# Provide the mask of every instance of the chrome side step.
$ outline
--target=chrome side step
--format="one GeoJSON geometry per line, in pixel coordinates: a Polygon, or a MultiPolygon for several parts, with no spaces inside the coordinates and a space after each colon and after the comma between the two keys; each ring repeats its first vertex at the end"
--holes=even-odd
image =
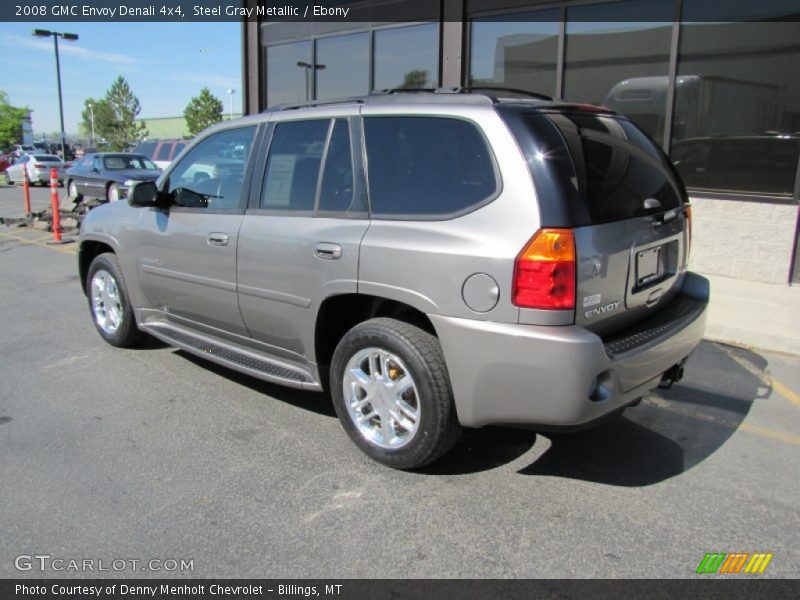
{"type": "Polygon", "coordinates": [[[317,391],[323,391],[320,383],[316,381],[310,372],[297,366],[252,352],[195,332],[182,329],[166,323],[140,323],[139,328],[170,345],[183,349],[193,354],[238,371],[263,380],[291,387],[317,391]]]}

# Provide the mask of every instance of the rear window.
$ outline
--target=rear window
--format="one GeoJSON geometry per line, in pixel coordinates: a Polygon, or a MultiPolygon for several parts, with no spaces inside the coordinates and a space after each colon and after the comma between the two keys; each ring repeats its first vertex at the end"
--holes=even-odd
{"type": "Polygon", "coordinates": [[[61,162],[61,159],[56,156],[50,155],[34,155],[34,159],[38,162],[61,162]]]}
{"type": "Polygon", "coordinates": [[[627,120],[603,114],[558,112],[549,113],[519,112],[507,119],[527,158],[540,200],[543,221],[546,226],[580,226],[606,223],[660,213],[680,206],[685,193],[666,157],[649,137],[627,120]],[[658,200],[656,207],[646,209],[643,202],[647,199],[658,200]]]}
{"type": "Polygon", "coordinates": [[[460,119],[436,117],[375,117],[364,118],[371,210],[374,217],[401,218],[431,218],[452,216],[472,209],[494,196],[498,187],[494,164],[483,136],[474,124],[460,119]]]}

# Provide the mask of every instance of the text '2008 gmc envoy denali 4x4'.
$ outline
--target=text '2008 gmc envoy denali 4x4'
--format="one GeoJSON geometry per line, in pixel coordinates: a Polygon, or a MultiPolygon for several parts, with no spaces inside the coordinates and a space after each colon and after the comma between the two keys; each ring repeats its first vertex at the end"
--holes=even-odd
{"type": "Polygon", "coordinates": [[[461,428],[499,424],[547,429],[584,426],[634,403],[660,383],[680,380],[684,362],[702,338],[709,291],[706,279],[687,271],[692,217],[684,188],[665,154],[630,121],[606,109],[501,91],[458,89],[429,92],[389,92],[351,99],[281,107],[206,129],[156,182],[136,183],[127,200],[90,211],[81,228],[80,273],[96,328],[104,339],[115,346],[134,346],[144,333],[248,375],[294,387],[329,392],[344,429],[365,454],[392,468],[417,468],[440,457],[452,447],[461,428]]]}

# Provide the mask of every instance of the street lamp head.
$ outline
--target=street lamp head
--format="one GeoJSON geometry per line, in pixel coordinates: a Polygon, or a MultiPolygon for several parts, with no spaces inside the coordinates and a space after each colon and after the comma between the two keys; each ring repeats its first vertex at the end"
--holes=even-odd
{"type": "Polygon", "coordinates": [[[229,95],[233,95],[235,93],[235,89],[229,88],[227,91],[227,92],[229,95]]]}
{"type": "Polygon", "coordinates": [[[48,30],[39,29],[35,29],[33,30],[33,34],[34,36],[43,37],[49,37],[54,33],[48,30]]]}
{"type": "Polygon", "coordinates": [[[63,39],[69,41],[77,41],[79,38],[78,34],[68,33],[63,33],[62,36],[63,39]]]}

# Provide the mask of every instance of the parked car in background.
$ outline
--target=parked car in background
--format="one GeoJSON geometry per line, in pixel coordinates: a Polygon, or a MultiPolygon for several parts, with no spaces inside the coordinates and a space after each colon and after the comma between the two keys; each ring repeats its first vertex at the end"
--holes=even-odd
{"type": "Polygon", "coordinates": [[[29,153],[33,153],[37,152],[37,148],[32,145],[17,144],[12,147],[12,153],[18,157],[24,154],[29,153]]]}
{"type": "Polygon", "coordinates": [[[146,156],[139,154],[113,153],[95,153],[86,155],[74,163],[66,173],[66,179],[69,198],[79,200],[86,196],[113,202],[126,197],[129,186],[127,181],[140,181],[155,180],[160,176],[162,171],[146,156]]]}
{"type": "Polygon", "coordinates": [[[58,169],[58,177],[59,185],[63,184],[63,178],[65,166],[62,160],[57,156],[49,154],[24,154],[17,158],[14,164],[5,169],[6,175],[9,183],[23,183],[23,169],[27,170],[29,180],[31,184],[49,185],[51,169],[54,167],[58,169]]]}
{"type": "Polygon", "coordinates": [[[0,154],[0,172],[5,172],[7,168],[14,164],[16,157],[10,154],[0,154]]]}
{"type": "Polygon", "coordinates": [[[166,169],[170,164],[190,142],[189,140],[175,139],[171,140],[168,139],[164,140],[153,140],[142,142],[133,149],[134,153],[145,155],[157,165],[160,169],[166,169]]]}

